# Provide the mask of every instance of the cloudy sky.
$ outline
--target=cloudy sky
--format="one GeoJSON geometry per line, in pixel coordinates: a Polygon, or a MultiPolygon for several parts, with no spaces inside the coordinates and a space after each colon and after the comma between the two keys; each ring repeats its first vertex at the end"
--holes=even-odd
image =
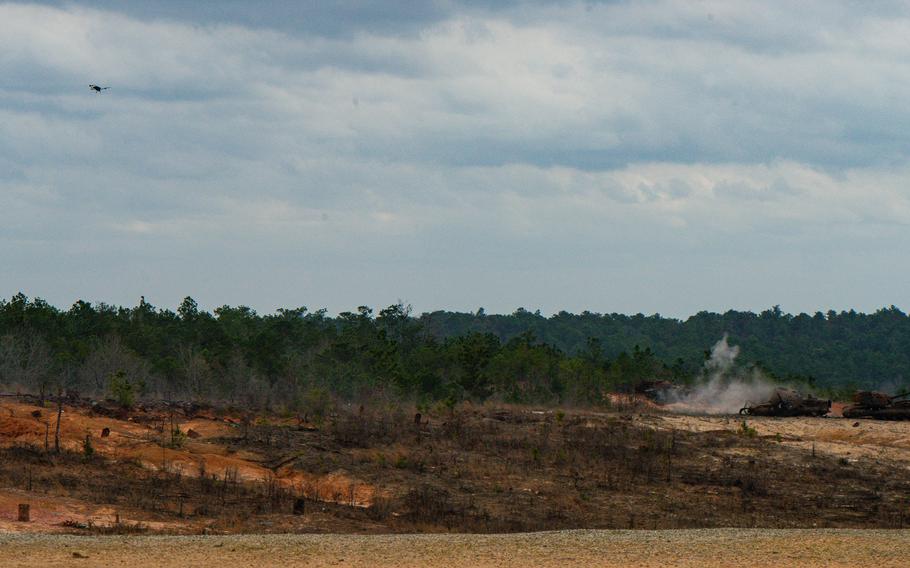
{"type": "Polygon", "coordinates": [[[700,310],[763,309],[775,304],[790,312],[910,305],[910,10],[905,2],[644,1],[640,2],[344,1],[106,1],[0,3],[0,297],[23,291],[64,307],[79,298],[134,306],[141,294],[156,305],[173,308],[188,294],[207,307],[243,303],[266,313],[280,306],[326,307],[331,312],[404,301],[419,311],[446,309],[510,312],[520,305],[530,309],[690,315],[700,310]],[[89,82],[112,87],[101,95],[89,91],[89,82]]]}

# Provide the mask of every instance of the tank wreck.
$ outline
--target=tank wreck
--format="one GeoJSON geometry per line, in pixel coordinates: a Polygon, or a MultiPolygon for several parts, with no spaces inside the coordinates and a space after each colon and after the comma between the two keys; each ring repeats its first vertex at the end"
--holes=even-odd
{"type": "Polygon", "coordinates": [[[788,417],[795,416],[813,416],[817,417],[826,415],[831,409],[832,400],[819,399],[810,394],[804,396],[796,390],[783,388],[777,388],[768,401],[758,404],[747,403],[738,412],[743,415],[788,417]]]}
{"type": "Polygon", "coordinates": [[[844,408],[843,416],[847,418],[868,418],[882,420],[910,420],[910,392],[900,394],[893,396],[874,391],[857,391],[852,398],[853,404],[844,408]]]}

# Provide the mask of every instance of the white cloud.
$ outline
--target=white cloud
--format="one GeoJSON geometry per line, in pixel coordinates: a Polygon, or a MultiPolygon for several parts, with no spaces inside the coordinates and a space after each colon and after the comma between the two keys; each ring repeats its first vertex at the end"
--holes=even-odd
{"type": "Polygon", "coordinates": [[[820,302],[848,308],[906,303],[892,270],[907,241],[910,199],[906,98],[910,81],[909,18],[900,10],[870,15],[828,3],[667,2],[529,5],[520,10],[454,9],[445,19],[429,19],[414,33],[379,33],[359,25],[348,34],[320,35],[231,24],[156,20],[79,7],[62,9],[23,4],[0,4],[0,263],[0,290],[24,289],[63,303],[82,296],[118,301],[156,292],[170,304],[195,288],[242,303],[250,281],[266,286],[260,309],[310,302],[335,309],[407,298],[423,309],[472,306],[642,310],[681,314],[701,308],[756,307],[791,301],[794,309],[812,309],[820,302]],[[833,275],[857,270],[891,284],[830,286],[833,275]],[[792,292],[776,285],[778,274],[800,271],[798,252],[813,271],[792,292]],[[732,289],[716,275],[717,265],[755,274],[732,289]],[[88,82],[112,84],[101,96],[87,91],[88,82]],[[54,276],[55,264],[74,284],[54,276]],[[168,275],[148,276],[158,264],[168,275]],[[811,292],[828,285],[827,296],[811,292]]]}

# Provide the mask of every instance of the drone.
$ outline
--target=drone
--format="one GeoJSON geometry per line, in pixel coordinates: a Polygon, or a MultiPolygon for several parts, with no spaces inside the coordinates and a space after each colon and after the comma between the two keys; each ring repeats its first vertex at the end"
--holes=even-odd
{"type": "Polygon", "coordinates": [[[111,87],[101,87],[97,85],[93,84],[90,84],[89,87],[92,90],[99,93],[110,88],[111,87]]]}

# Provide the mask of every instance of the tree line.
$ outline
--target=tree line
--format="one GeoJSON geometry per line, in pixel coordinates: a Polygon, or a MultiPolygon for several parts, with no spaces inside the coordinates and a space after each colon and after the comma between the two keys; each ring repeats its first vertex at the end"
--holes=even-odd
{"type": "Polygon", "coordinates": [[[550,317],[520,309],[509,315],[445,312],[415,315],[401,302],[376,312],[366,306],[334,316],[302,307],[261,314],[246,306],[223,306],[208,312],[187,296],[175,311],[155,307],[143,299],[133,308],[78,300],[67,311],[21,294],[0,301],[0,384],[3,388],[52,395],[64,390],[88,396],[113,396],[126,404],[143,397],[213,401],[247,407],[321,412],[335,400],[409,399],[419,403],[453,403],[464,400],[546,404],[603,404],[607,393],[646,380],[664,379],[687,384],[699,377],[708,349],[725,333],[742,348],[742,361],[782,380],[812,384],[821,389],[903,383],[910,345],[910,320],[894,306],[868,315],[848,312],[792,316],[775,307],[756,315],[750,312],[700,313],[685,320],[655,316],[561,312],[550,317]]]}
{"type": "Polygon", "coordinates": [[[791,315],[775,306],[759,313],[732,310],[722,313],[700,312],[684,320],[659,316],[560,312],[550,317],[520,309],[509,315],[487,315],[481,310],[473,314],[440,311],[422,315],[421,320],[436,337],[452,337],[470,333],[494,333],[502,342],[522,333],[533,333],[539,340],[567,353],[579,353],[592,338],[603,346],[605,357],[612,358],[637,347],[649,349],[658,359],[679,365],[689,374],[697,372],[703,362],[704,351],[724,334],[728,334],[730,344],[740,346],[740,362],[760,367],[769,376],[790,382],[809,383],[823,389],[882,388],[892,390],[908,385],[910,376],[910,317],[893,305],[870,314],[847,311],[791,315]]]}

